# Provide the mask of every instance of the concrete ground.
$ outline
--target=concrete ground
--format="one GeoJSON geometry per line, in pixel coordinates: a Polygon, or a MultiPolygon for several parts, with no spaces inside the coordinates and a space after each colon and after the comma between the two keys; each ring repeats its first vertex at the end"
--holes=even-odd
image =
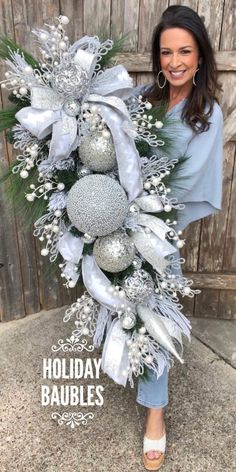
{"type": "MultiPolygon", "coordinates": [[[[71,325],[62,322],[64,310],[59,309],[28,316],[24,319],[0,324],[0,400],[1,404],[0,427],[0,472],[139,472],[144,471],[141,460],[141,452],[145,413],[145,409],[135,402],[135,389],[120,387],[102,373],[99,380],[87,380],[88,384],[94,383],[104,385],[104,406],[81,407],[41,406],[41,386],[74,382],[42,380],[42,358],[64,358],[79,357],[85,360],[86,357],[100,357],[101,352],[85,352],[73,354],[66,352],[52,353],[51,346],[61,339],[65,340],[71,334],[71,325]],[[73,429],[52,419],[50,413],[63,411],[86,412],[91,411],[95,417],[87,422],[87,426],[79,425],[73,429]]],[[[192,343],[185,342],[184,365],[176,362],[170,372],[169,383],[169,403],[166,409],[167,446],[165,463],[161,469],[165,472],[236,472],[236,332],[236,322],[204,319],[191,319],[193,326],[192,343]]],[[[86,381],[77,380],[75,384],[85,385],[86,381]]]]}

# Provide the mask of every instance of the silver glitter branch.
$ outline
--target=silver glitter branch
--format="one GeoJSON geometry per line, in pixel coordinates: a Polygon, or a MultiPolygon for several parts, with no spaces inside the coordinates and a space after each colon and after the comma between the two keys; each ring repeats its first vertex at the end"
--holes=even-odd
{"type": "Polygon", "coordinates": [[[92,337],[95,333],[98,314],[100,306],[98,303],[85,292],[81,297],[66,310],[65,315],[63,319],[64,322],[68,322],[73,318],[75,318],[75,323],[76,329],[72,331],[72,335],[77,339],[79,339],[84,336],[92,337]]]}
{"type": "Polygon", "coordinates": [[[46,256],[50,253],[50,262],[54,262],[58,255],[58,249],[57,247],[59,239],[63,234],[65,230],[65,225],[63,220],[65,212],[57,209],[50,211],[46,214],[39,218],[34,224],[35,229],[32,234],[42,242],[46,241],[46,245],[41,251],[41,256],[46,256]]]}

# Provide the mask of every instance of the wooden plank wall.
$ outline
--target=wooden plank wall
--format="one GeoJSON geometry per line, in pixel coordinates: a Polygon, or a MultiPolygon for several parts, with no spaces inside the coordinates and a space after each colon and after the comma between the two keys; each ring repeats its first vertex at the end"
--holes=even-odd
{"type": "MultiPolygon", "coordinates": [[[[114,38],[129,31],[129,38],[119,60],[126,65],[136,84],[145,83],[151,80],[150,55],[150,46],[152,30],[159,20],[164,9],[173,4],[187,5],[196,10],[204,19],[216,53],[220,81],[224,87],[220,98],[226,125],[226,138],[224,157],[224,181],[223,212],[192,224],[183,232],[188,243],[181,253],[186,259],[185,274],[193,278],[196,287],[200,287],[203,292],[194,299],[184,298],[185,312],[190,315],[219,318],[236,319],[236,248],[235,241],[236,173],[235,158],[236,134],[235,123],[236,87],[236,30],[235,26],[236,8],[235,0],[188,0],[184,1],[162,0],[43,0],[39,2],[35,0],[0,0],[0,33],[9,35],[35,54],[35,44],[30,33],[31,29],[50,21],[51,17],[64,14],[70,17],[69,37],[72,41],[84,34],[96,34],[114,38]]],[[[32,235],[32,230],[25,231],[20,216],[14,213],[5,199],[3,189],[0,188],[0,209],[1,213],[0,230],[0,320],[5,321],[23,317],[28,314],[70,303],[79,295],[75,289],[69,291],[63,288],[59,273],[45,279],[44,273],[49,263],[40,257],[39,247],[32,235]]],[[[6,167],[14,157],[12,149],[0,135],[0,162],[6,167]]],[[[2,106],[7,106],[7,96],[4,92],[1,97],[2,106]]],[[[4,74],[4,66],[0,65],[0,73],[4,74]]]]}

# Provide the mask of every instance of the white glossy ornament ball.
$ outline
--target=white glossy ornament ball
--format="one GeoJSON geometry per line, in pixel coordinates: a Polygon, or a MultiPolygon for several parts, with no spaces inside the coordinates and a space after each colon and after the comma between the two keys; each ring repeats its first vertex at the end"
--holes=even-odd
{"type": "Polygon", "coordinates": [[[54,213],[54,214],[56,217],[60,217],[62,214],[61,210],[56,210],[54,213]]]}
{"type": "Polygon", "coordinates": [[[32,202],[33,202],[35,198],[34,194],[27,194],[26,197],[27,201],[32,202]]]}
{"type": "Polygon", "coordinates": [[[76,284],[74,281],[69,281],[68,285],[69,287],[70,288],[74,288],[76,284]]]}
{"type": "Polygon", "coordinates": [[[52,230],[54,233],[58,233],[59,231],[59,226],[58,225],[54,225],[52,228],[52,230]]]}
{"type": "Polygon", "coordinates": [[[43,248],[41,251],[41,255],[43,256],[47,256],[49,254],[49,250],[47,248],[43,248]]]}
{"type": "Polygon", "coordinates": [[[160,178],[158,177],[153,177],[152,180],[153,185],[155,185],[155,186],[159,184],[160,182],[160,178]]]}
{"type": "Polygon", "coordinates": [[[176,245],[178,248],[182,248],[184,245],[185,244],[183,240],[178,240],[180,241],[177,241],[176,245]]]}
{"type": "Polygon", "coordinates": [[[61,182],[62,183],[58,183],[57,188],[60,192],[61,191],[64,190],[65,186],[65,184],[61,182]]]}
{"type": "Polygon", "coordinates": [[[183,290],[184,294],[188,295],[191,291],[190,287],[188,286],[186,286],[186,288],[185,286],[183,290]]]}
{"type": "Polygon", "coordinates": [[[26,179],[27,178],[29,174],[26,170],[22,170],[20,173],[20,177],[23,179],[26,179]]]}
{"type": "Polygon", "coordinates": [[[164,206],[164,211],[166,212],[170,212],[172,209],[172,207],[168,204],[164,206]]]}
{"type": "Polygon", "coordinates": [[[146,329],[144,326],[140,328],[139,331],[140,334],[145,334],[146,333],[146,329]]]}
{"type": "Polygon", "coordinates": [[[155,124],[155,126],[157,129],[161,129],[163,127],[163,123],[160,121],[156,121],[155,124]]]}
{"type": "Polygon", "coordinates": [[[33,68],[29,65],[24,68],[24,73],[28,75],[31,75],[33,72],[33,68]]]}
{"type": "Polygon", "coordinates": [[[145,107],[148,111],[149,110],[152,108],[152,104],[149,102],[148,101],[145,105],[145,107]]]}
{"type": "Polygon", "coordinates": [[[85,327],[83,329],[82,327],[81,333],[85,335],[88,335],[89,333],[89,329],[85,327]]]}
{"type": "Polygon", "coordinates": [[[34,158],[38,156],[38,151],[36,149],[32,149],[30,152],[31,157],[34,158]]]}
{"type": "Polygon", "coordinates": [[[45,189],[47,190],[51,190],[52,188],[52,183],[50,182],[46,182],[45,185],[45,189]]]}
{"type": "Polygon", "coordinates": [[[91,308],[89,306],[85,306],[84,308],[84,312],[85,314],[89,314],[91,312],[91,308]]]}
{"type": "Polygon", "coordinates": [[[40,33],[40,37],[39,35],[41,41],[43,41],[43,42],[47,40],[48,39],[48,35],[45,33],[44,32],[40,33]]]}
{"type": "Polygon", "coordinates": [[[65,42],[64,41],[60,41],[59,44],[59,48],[62,50],[66,50],[67,46],[65,42]]]}
{"type": "Polygon", "coordinates": [[[144,184],[144,188],[147,190],[151,188],[151,186],[150,182],[145,182],[144,184]]]}
{"type": "Polygon", "coordinates": [[[59,20],[61,24],[67,25],[69,22],[70,21],[68,17],[63,15],[59,17],[59,20]]]}

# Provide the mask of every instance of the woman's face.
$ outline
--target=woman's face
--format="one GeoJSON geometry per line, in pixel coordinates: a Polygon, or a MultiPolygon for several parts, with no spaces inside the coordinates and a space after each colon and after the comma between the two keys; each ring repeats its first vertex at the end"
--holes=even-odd
{"type": "Polygon", "coordinates": [[[194,37],[189,31],[182,28],[171,28],[162,32],[160,38],[160,60],[161,68],[166,78],[173,87],[178,87],[188,85],[192,87],[192,80],[198,66],[199,54],[198,46],[194,37]]]}

